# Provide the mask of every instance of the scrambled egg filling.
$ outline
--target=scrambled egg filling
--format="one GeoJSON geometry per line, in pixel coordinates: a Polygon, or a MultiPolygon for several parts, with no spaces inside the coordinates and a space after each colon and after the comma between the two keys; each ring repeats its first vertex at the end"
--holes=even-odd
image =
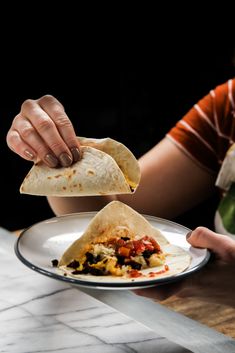
{"type": "Polygon", "coordinates": [[[165,261],[165,256],[156,240],[149,236],[146,235],[142,237],[135,237],[133,241],[127,236],[117,237],[113,237],[107,241],[102,243],[93,243],[91,244],[88,252],[79,261],[75,260],[66,266],[73,269],[72,274],[90,274],[98,276],[110,275],[117,276],[122,276],[130,274],[133,271],[137,271],[148,268],[164,265],[165,261]]]}
{"type": "Polygon", "coordinates": [[[126,180],[132,192],[133,191],[136,189],[137,185],[137,184],[129,179],[125,173],[124,175],[126,180]]]}

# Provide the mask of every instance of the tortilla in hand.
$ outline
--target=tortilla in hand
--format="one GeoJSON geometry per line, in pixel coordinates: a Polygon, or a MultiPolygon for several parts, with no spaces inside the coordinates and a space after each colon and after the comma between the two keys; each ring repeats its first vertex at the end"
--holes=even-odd
{"type": "Polygon", "coordinates": [[[106,276],[118,277],[124,279],[131,279],[156,278],[171,276],[183,271],[189,266],[191,259],[190,255],[183,249],[174,245],[170,244],[160,231],[152,226],[144,217],[122,202],[114,201],[104,207],[91,221],[83,235],[72,244],[64,253],[59,262],[58,266],[66,275],[79,278],[99,276],[108,277],[106,276]]]}
{"type": "Polygon", "coordinates": [[[40,162],[33,166],[24,180],[20,188],[21,193],[36,195],[53,196],[75,196],[98,195],[106,195],[127,193],[133,193],[139,184],[140,178],[140,170],[138,162],[130,150],[124,145],[110,138],[96,139],[78,137],[81,147],[82,155],[82,159],[69,167],[51,168],[40,162]]]}

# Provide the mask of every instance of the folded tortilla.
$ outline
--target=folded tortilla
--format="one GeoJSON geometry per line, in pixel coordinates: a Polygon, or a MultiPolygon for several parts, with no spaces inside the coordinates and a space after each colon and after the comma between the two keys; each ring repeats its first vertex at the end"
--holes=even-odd
{"type": "Polygon", "coordinates": [[[100,276],[99,277],[118,277],[124,279],[129,279],[134,272],[136,280],[146,277],[151,279],[165,277],[174,275],[183,271],[188,267],[191,261],[191,257],[188,252],[181,248],[170,243],[159,230],[155,228],[149,223],[145,217],[141,215],[130,207],[119,201],[112,201],[96,214],[89,224],[83,235],[70,245],[66,250],[59,261],[58,268],[65,274],[69,276],[81,278],[88,277],[95,278],[93,270],[101,272],[100,269],[108,275],[100,276]],[[158,254],[153,254],[153,244],[158,244],[160,250],[158,254]],[[130,244],[134,244],[134,254],[131,254],[127,248],[130,244]],[[139,270],[137,276],[135,269],[137,265],[139,270]],[[116,255],[112,247],[116,248],[116,255]],[[118,262],[122,256],[122,263],[118,262]],[[119,245],[121,240],[124,245],[119,245]],[[90,265],[89,261],[93,262],[90,265]]]}
{"type": "Polygon", "coordinates": [[[46,165],[42,162],[36,163],[31,169],[25,178],[20,188],[20,192],[25,194],[51,196],[75,196],[98,195],[106,195],[127,193],[133,193],[136,189],[140,180],[140,168],[137,160],[130,150],[123,144],[110,138],[97,139],[78,137],[81,146],[82,156],[81,160],[69,167],[51,168],[46,165]]]}

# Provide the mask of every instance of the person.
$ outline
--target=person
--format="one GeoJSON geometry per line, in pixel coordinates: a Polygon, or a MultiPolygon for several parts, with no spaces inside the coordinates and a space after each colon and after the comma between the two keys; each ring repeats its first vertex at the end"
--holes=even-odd
{"type": "MultiPolygon", "coordinates": [[[[98,210],[113,199],[117,199],[127,204],[139,212],[169,219],[174,218],[204,201],[216,191],[215,180],[227,151],[233,144],[235,140],[235,77],[218,86],[196,104],[192,108],[166,135],[161,141],[139,159],[141,171],[141,180],[139,186],[134,194],[130,195],[75,197],[48,197],[49,204],[56,215],[82,211],[98,210]]],[[[47,95],[35,100],[29,99],[22,103],[20,112],[14,119],[6,137],[9,148],[23,158],[30,161],[43,160],[49,167],[69,166],[81,158],[80,147],[72,124],[66,113],[62,104],[54,96],[47,95]]],[[[210,237],[210,243],[205,242],[208,237],[207,228],[200,228],[200,236],[194,245],[201,246],[209,246],[212,250],[216,250],[217,236],[210,237]]],[[[232,240],[232,249],[227,257],[218,252],[226,261],[233,257],[234,251],[234,240],[232,240]]],[[[227,238],[221,237],[224,247],[220,247],[227,253],[227,238]]],[[[189,240],[193,242],[195,236],[193,232],[189,240]]]]}

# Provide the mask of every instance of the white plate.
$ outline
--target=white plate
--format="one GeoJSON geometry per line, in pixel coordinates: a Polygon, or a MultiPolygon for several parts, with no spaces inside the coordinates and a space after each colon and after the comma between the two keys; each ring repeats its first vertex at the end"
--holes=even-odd
{"type": "Polygon", "coordinates": [[[190,246],[185,237],[190,229],[171,221],[151,216],[143,215],[155,228],[158,228],[169,241],[171,243],[180,247],[189,252],[192,259],[190,266],[183,272],[173,276],[163,278],[145,279],[136,281],[131,278],[122,282],[120,278],[109,280],[104,280],[103,276],[92,276],[85,278],[77,278],[67,277],[62,274],[58,273],[58,269],[52,266],[52,259],[60,259],[66,248],[74,241],[81,236],[96,212],[86,212],[56,217],[52,218],[35,224],[23,231],[17,240],[15,246],[15,251],[18,258],[27,266],[31,269],[52,278],[80,286],[97,288],[102,289],[129,289],[153,286],[159,284],[163,284],[175,281],[187,276],[203,267],[208,261],[211,253],[206,249],[197,249],[190,246]]]}

